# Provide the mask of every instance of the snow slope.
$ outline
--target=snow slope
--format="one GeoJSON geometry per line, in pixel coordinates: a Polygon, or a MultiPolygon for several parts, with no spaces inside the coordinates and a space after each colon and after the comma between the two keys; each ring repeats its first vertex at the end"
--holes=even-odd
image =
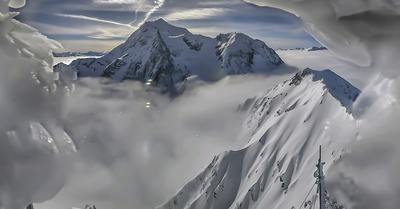
{"type": "MultiPolygon", "coordinates": [[[[248,111],[249,115],[244,125],[244,130],[238,142],[244,148],[223,153],[215,157],[212,163],[167,202],[157,208],[205,208],[209,209],[234,208],[267,208],[271,209],[292,208],[299,208],[315,181],[313,174],[316,168],[318,146],[323,145],[323,159],[326,163],[326,170],[344,153],[343,145],[357,137],[357,123],[350,113],[352,104],[360,92],[359,90],[329,70],[319,71],[306,69],[295,75],[292,79],[282,83],[255,98],[249,99],[239,107],[243,111],[248,111]]],[[[313,206],[316,196],[311,195],[307,200],[309,207],[313,206]]]]}
{"type": "Polygon", "coordinates": [[[242,74],[254,72],[267,72],[274,69],[283,62],[276,53],[261,41],[253,39],[243,34],[238,33],[222,34],[214,39],[200,35],[193,35],[186,29],[173,26],[161,19],[153,22],[147,22],[143,25],[129,37],[126,42],[117,47],[101,58],[97,59],[93,58],[75,60],[69,65],[59,64],[54,67],[55,71],[76,71],[80,77],[108,77],[117,80],[132,79],[146,82],[150,79],[159,86],[169,88],[184,81],[188,76],[197,75],[202,79],[208,81],[214,81],[219,79],[226,75],[235,74],[242,74]]]}

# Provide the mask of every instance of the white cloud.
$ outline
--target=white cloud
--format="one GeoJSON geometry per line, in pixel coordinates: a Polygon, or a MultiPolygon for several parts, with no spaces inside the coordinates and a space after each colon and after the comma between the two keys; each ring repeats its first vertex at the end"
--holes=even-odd
{"type": "Polygon", "coordinates": [[[73,18],[87,20],[98,22],[111,24],[121,26],[133,28],[134,27],[128,24],[121,23],[113,21],[101,19],[87,16],[81,15],[74,15],[66,14],[56,13],[55,15],[57,16],[73,18]]]}
{"type": "MultiPolygon", "coordinates": [[[[125,28],[96,28],[96,31],[92,33],[92,34],[88,36],[89,38],[100,39],[107,39],[122,38],[126,38],[130,36],[133,31],[130,27],[128,30],[125,28]]],[[[133,29],[136,30],[136,29],[137,28],[133,29]]]]}
{"type": "Polygon", "coordinates": [[[154,12],[155,12],[164,5],[165,1],[166,0],[155,0],[154,3],[156,4],[150,11],[146,13],[144,20],[143,20],[138,24],[138,28],[139,27],[145,23],[154,12]]]}
{"type": "Polygon", "coordinates": [[[167,21],[189,20],[204,19],[211,18],[219,16],[222,16],[230,11],[230,9],[220,8],[202,8],[200,9],[180,10],[167,15],[163,18],[167,21]]]}
{"type": "Polygon", "coordinates": [[[63,50],[59,50],[56,52],[61,51],[84,52],[91,51],[110,51],[114,48],[119,45],[124,41],[120,40],[100,40],[84,39],[78,40],[74,39],[72,40],[60,40],[59,42],[63,45],[64,49],[63,50]]]}
{"type": "Polygon", "coordinates": [[[307,47],[314,46],[316,42],[309,40],[297,38],[293,38],[281,37],[283,38],[275,37],[262,37],[259,39],[263,41],[271,48],[277,49],[278,48],[288,48],[303,47],[307,47]]]}
{"type": "Polygon", "coordinates": [[[40,31],[45,31],[46,34],[51,35],[85,35],[90,34],[90,30],[81,30],[83,29],[79,27],[73,28],[60,25],[54,25],[41,22],[33,21],[31,21],[30,24],[32,26],[40,31]]]}
{"type": "Polygon", "coordinates": [[[99,3],[103,3],[120,4],[124,3],[125,4],[136,4],[134,3],[138,4],[143,2],[140,0],[96,0],[93,2],[99,3]]]}
{"type": "Polygon", "coordinates": [[[164,201],[200,171],[203,166],[208,164],[214,156],[227,149],[235,149],[235,140],[242,124],[242,113],[237,111],[237,106],[249,97],[255,96],[259,92],[271,87],[282,78],[275,76],[269,77],[250,75],[228,77],[214,84],[203,84],[199,89],[193,86],[181,96],[173,100],[166,96],[158,95],[153,92],[145,91],[140,83],[128,81],[124,83],[106,84],[97,79],[89,78],[80,80],[77,84],[75,93],[68,99],[69,115],[67,120],[71,134],[80,146],[79,161],[74,174],[61,192],[54,199],[36,207],[41,209],[60,208],[69,208],[73,206],[83,206],[88,203],[94,204],[99,208],[153,208],[164,201]],[[146,108],[145,103],[151,101],[152,107],[146,108]],[[85,135],[85,140],[81,143],[85,135]]]}
{"type": "Polygon", "coordinates": [[[223,6],[232,5],[241,4],[242,2],[243,1],[232,0],[230,1],[221,1],[205,2],[200,2],[197,4],[204,6],[223,6]]]}

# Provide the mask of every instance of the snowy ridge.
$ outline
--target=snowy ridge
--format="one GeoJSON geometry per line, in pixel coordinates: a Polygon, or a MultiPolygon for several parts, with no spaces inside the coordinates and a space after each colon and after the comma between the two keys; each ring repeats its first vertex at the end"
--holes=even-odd
{"type": "Polygon", "coordinates": [[[219,79],[228,74],[242,74],[256,72],[267,72],[274,69],[283,62],[275,52],[261,41],[252,39],[246,35],[238,33],[222,34],[215,38],[211,38],[200,35],[193,35],[186,29],[173,26],[161,19],[153,22],[148,22],[144,24],[128,38],[126,42],[117,47],[103,57],[96,59],[92,58],[75,60],[69,65],[59,64],[54,67],[54,71],[72,71],[77,72],[80,77],[108,77],[117,80],[132,79],[146,82],[150,79],[158,86],[166,88],[170,88],[181,83],[189,76],[196,75],[202,79],[208,81],[214,81],[219,79]]]}
{"type": "MultiPolygon", "coordinates": [[[[255,98],[247,100],[240,108],[244,111],[248,111],[249,115],[244,125],[244,131],[240,137],[238,142],[242,148],[235,151],[228,151],[214,158],[211,164],[167,202],[158,208],[202,208],[206,209],[235,208],[268,208],[272,209],[291,208],[298,208],[306,196],[305,191],[310,189],[315,181],[313,175],[317,158],[318,146],[322,144],[324,151],[323,158],[326,163],[325,171],[340,157],[343,151],[343,145],[357,137],[357,123],[344,105],[350,105],[353,98],[344,103],[338,99],[348,98],[347,94],[332,89],[337,89],[344,84],[346,90],[348,84],[353,96],[361,92],[330,71],[315,71],[307,69],[295,75],[292,79],[278,85],[274,88],[255,98]],[[343,128],[350,131],[337,131],[343,128]]],[[[315,194],[306,199],[307,204],[312,206],[316,200],[315,194]]]]}
{"type": "Polygon", "coordinates": [[[89,51],[85,53],[79,52],[62,52],[58,53],[54,52],[52,53],[54,57],[69,57],[86,56],[102,56],[106,54],[106,52],[99,52],[89,51]]]}
{"type": "Polygon", "coordinates": [[[335,97],[342,105],[348,109],[351,109],[351,106],[356,99],[360,93],[360,90],[359,90],[351,84],[330,70],[316,71],[308,68],[296,74],[291,81],[291,84],[298,85],[303,79],[309,75],[313,75],[313,81],[320,81],[324,83],[326,87],[325,87],[333,97],[335,97]]]}
{"type": "Polygon", "coordinates": [[[314,51],[329,50],[325,47],[321,47],[313,46],[314,47],[304,48],[299,47],[295,48],[288,48],[290,49],[280,48],[276,50],[279,51],[277,50],[283,51],[291,51],[295,50],[310,51],[308,52],[314,51]]]}
{"type": "Polygon", "coordinates": [[[244,74],[250,72],[262,72],[266,67],[269,69],[274,68],[274,66],[282,62],[281,60],[272,49],[268,48],[262,41],[258,40],[254,40],[244,34],[240,33],[231,33],[229,34],[221,34],[217,36],[218,43],[217,47],[219,56],[219,60],[222,61],[222,68],[226,70],[228,74],[244,74]],[[262,59],[267,59],[267,63],[266,61],[262,59]]]}

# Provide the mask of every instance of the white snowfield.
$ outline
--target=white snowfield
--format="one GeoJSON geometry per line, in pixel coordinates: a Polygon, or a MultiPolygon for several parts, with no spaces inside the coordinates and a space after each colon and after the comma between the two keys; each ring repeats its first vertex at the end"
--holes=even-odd
{"type": "MultiPolygon", "coordinates": [[[[331,71],[314,71],[310,69],[306,69],[296,74],[293,78],[278,85],[274,88],[254,98],[247,100],[241,107],[242,111],[247,111],[249,115],[244,124],[243,132],[240,138],[243,148],[235,151],[229,151],[215,157],[212,163],[165,204],[159,207],[167,209],[172,208],[236,208],[269,208],[273,209],[288,208],[303,208],[302,202],[315,182],[313,175],[316,168],[318,146],[322,145],[324,149],[323,160],[327,163],[325,167],[328,171],[330,167],[345,151],[345,144],[356,139],[358,130],[356,121],[351,114],[351,106],[360,93],[359,90],[331,71]]],[[[316,190],[306,201],[310,208],[317,202],[316,190]]]]}
{"type": "Polygon", "coordinates": [[[108,77],[119,81],[127,79],[138,80],[144,82],[151,79],[161,87],[170,86],[183,82],[187,77],[196,75],[203,80],[208,81],[215,81],[227,75],[252,73],[255,72],[268,72],[274,69],[279,65],[283,63],[277,54],[260,40],[255,40],[243,34],[239,33],[221,34],[215,38],[211,38],[200,35],[194,35],[184,28],[180,28],[169,24],[162,19],[152,22],[147,22],[131,35],[126,42],[117,47],[103,57],[97,59],[93,58],[75,60],[70,65],[59,64],[54,67],[54,71],[70,71],[77,72],[79,77],[108,77]]]}

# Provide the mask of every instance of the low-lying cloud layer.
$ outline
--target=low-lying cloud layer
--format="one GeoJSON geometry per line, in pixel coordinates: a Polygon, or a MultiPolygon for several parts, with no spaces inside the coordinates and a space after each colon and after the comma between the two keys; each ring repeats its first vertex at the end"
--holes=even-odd
{"type": "Polygon", "coordinates": [[[79,148],[74,173],[64,189],[51,201],[39,206],[39,208],[67,208],[72,206],[81,207],[87,203],[95,204],[100,208],[150,208],[159,205],[186,183],[211,161],[213,157],[226,150],[235,149],[235,142],[241,130],[243,119],[243,113],[238,110],[238,106],[248,98],[268,89],[287,76],[247,76],[228,77],[214,84],[209,84],[200,82],[192,83],[185,93],[179,97],[171,100],[168,96],[149,91],[139,82],[112,83],[93,78],[82,79],[77,84],[76,90],[67,101],[68,117],[66,121],[66,128],[79,148]]]}

